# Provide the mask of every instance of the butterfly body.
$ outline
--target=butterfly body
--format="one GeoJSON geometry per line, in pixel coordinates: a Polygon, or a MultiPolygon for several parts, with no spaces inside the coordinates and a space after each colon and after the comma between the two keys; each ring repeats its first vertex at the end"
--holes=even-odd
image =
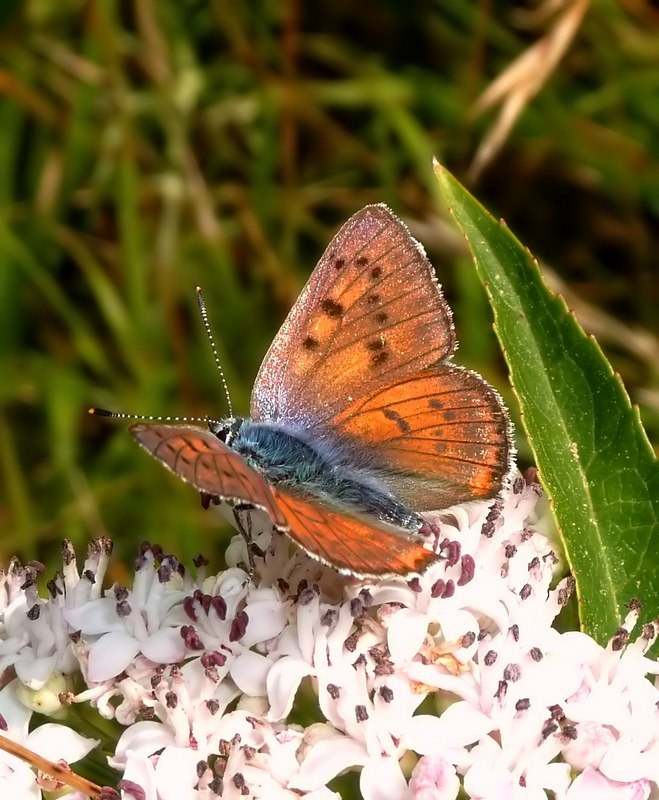
{"type": "Polygon", "coordinates": [[[252,393],[250,416],[209,423],[210,430],[188,425],[136,424],[129,429],[136,440],[165,466],[204,494],[265,510],[275,526],[311,556],[346,574],[366,578],[422,572],[435,558],[419,536],[424,522],[418,512],[445,509],[463,502],[496,497],[505,485],[511,466],[513,451],[509,418],[499,395],[478,375],[452,363],[456,344],[451,312],[421,245],[413,239],[405,225],[384,205],[372,205],[356,213],[336,234],[273,342],[261,366],[252,393]]]}
{"type": "MultiPolygon", "coordinates": [[[[290,428],[280,423],[255,422],[249,419],[237,418],[210,425],[210,430],[268,482],[272,487],[282,487],[297,494],[357,515],[375,518],[381,522],[415,532],[423,525],[422,518],[393,496],[378,479],[376,469],[372,463],[366,468],[357,465],[353,454],[342,452],[340,443],[313,437],[312,432],[290,428]]],[[[368,452],[364,452],[362,459],[368,463],[368,452]]]]}

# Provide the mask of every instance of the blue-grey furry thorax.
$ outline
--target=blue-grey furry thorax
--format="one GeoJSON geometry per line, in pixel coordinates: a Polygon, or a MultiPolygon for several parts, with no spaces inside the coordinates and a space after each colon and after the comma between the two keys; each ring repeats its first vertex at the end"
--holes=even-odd
{"type": "Polygon", "coordinates": [[[212,428],[213,432],[233,450],[242,456],[250,467],[264,475],[271,484],[293,489],[298,493],[323,500],[332,506],[349,509],[355,513],[374,516],[383,522],[416,531],[422,523],[422,519],[406,506],[378,485],[376,478],[362,472],[340,457],[338,450],[330,445],[313,443],[276,423],[261,423],[238,418],[212,428]]]}

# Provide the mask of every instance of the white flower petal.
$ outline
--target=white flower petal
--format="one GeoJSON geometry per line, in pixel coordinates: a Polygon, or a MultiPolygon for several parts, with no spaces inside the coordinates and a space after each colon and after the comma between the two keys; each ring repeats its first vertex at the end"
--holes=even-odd
{"type": "Polygon", "coordinates": [[[28,608],[26,595],[22,592],[17,596],[4,608],[3,621],[8,639],[15,636],[22,637],[28,608]]]}
{"type": "Polygon", "coordinates": [[[437,720],[434,734],[436,742],[440,742],[447,747],[461,747],[471,745],[493,730],[494,724],[491,718],[477,709],[466,701],[458,701],[449,706],[437,720]]]}
{"type": "Polygon", "coordinates": [[[629,742],[624,740],[619,740],[608,748],[599,765],[599,770],[603,775],[611,780],[623,783],[627,783],[637,781],[647,777],[645,764],[637,748],[629,742]]]}
{"type": "Polygon", "coordinates": [[[264,600],[260,602],[249,602],[245,610],[249,619],[245,634],[241,640],[241,644],[246,647],[251,647],[256,644],[270,640],[281,633],[287,622],[287,605],[278,600],[264,600]]]}
{"type": "Polygon", "coordinates": [[[284,657],[275,663],[268,673],[266,681],[266,688],[271,707],[267,718],[272,721],[277,721],[288,716],[292,708],[296,693],[303,678],[313,673],[313,668],[304,661],[293,657],[284,657]]]}
{"type": "MultiPolygon", "coordinates": [[[[477,634],[479,630],[479,623],[472,613],[461,609],[454,609],[447,613],[439,613],[437,616],[437,621],[440,625],[444,639],[449,642],[457,642],[467,633],[477,634]]],[[[477,642],[474,638],[474,648],[477,642]]]]}
{"type": "Polygon", "coordinates": [[[109,758],[108,762],[112,768],[119,770],[127,766],[131,754],[136,754],[141,757],[148,757],[165,747],[173,745],[174,739],[172,731],[166,726],[161,723],[153,721],[139,721],[128,727],[121,735],[115,749],[115,755],[109,758]]]}
{"type": "Polygon", "coordinates": [[[142,653],[154,663],[159,664],[177,663],[183,660],[185,653],[185,645],[178,628],[161,628],[151,635],[140,641],[140,648],[142,653]]]}
{"type": "Polygon", "coordinates": [[[235,683],[243,693],[253,696],[262,696],[266,694],[266,681],[269,671],[273,666],[273,662],[263,655],[247,650],[238,656],[231,665],[230,674],[235,683]]]}
{"type": "Polygon", "coordinates": [[[299,659],[302,657],[297,634],[297,630],[293,626],[289,625],[283,631],[279,637],[275,647],[271,652],[271,656],[292,656],[299,659]]]}
{"type": "Polygon", "coordinates": [[[57,666],[58,657],[56,653],[49,656],[25,661],[20,661],[15,663],[16,674],[23,684],[34,690],[41,689],[46,683],[57,666]]]}
{"type": "Polygon", "coordinates": [[[225,714],[217,723],[214,730],[214,737],[220,740],[230,741],[235,735],[239,736],[243,744],[248,744],[255,747],[262,745],[262,740],[255,731],[254,726],[250,723],[251,715],[246,711],[241,710],[225,714]]]}
{"type": "Polygon", "coordinates": [[[468,797],[477,798],[483,798],[489,800],[515,800],[515,794],[514,779],[501,756],[496,760],[492,761],[476,757],[475,763],[469,768],[464,777],[463,786],[468,797]]]}
{"type": "Polygon", "coordinates": [[[577,734],[576,739],[570,741],[563,749],[563,757],[574,770],[582,771],[589,766],[598,768],[603,756],[616,740],[616,736],[610,726],[603,724],[591,722],[580,722],[577,727],[577,734]]]}
{"type": "MultiPolygon", "coordinates": [[[[159,800],[156,784],[156,778],[154,766],[150,759],[141,754],[134,751],[127,752],[125,771],[123,773],[123,778],[128,781],[132,782],[141,788],[145,794],[144,800],[159,800]]],[[[122,792],[122,800],[133,800],[132,794],[122,792]]]]}
{"type": "Polygon", "coordinates": [[[61,613],[64,618],[74,630],[79,630],[86,636],[103,634],[113,630],[121,629],[123,625],[116,614],[116,601],[111,597],[103,597],[88,602],[74,608],[64,608],[61,613]]]}
{"type": "Polygon", "coordinates": [[[558,797],[564,796],[571,782],[570,770],[570,766],[564,763],[557,762],[549,763],[541,769],[542,787],[551,791],[558,797]]]}
{"type": "Polygon", "coordinates": [[[387,641],[392,660],[397,664],[411,660],[419,651],[427,634],[429,619],[425,614],[419,614],[406,609],[402,609],[388,619],[387,641]]]}
{"type": "Polygon", "coordinates": [[[387,701],[384,699],[381,692],[377,691],[373,699],[374,710],[377,715],[377,722],[378,726],[396,739],[400,739],[415,711],[424,699],[424,694],[419,692],[401,675],[394,674],[386,678],[387,701]]]}
{"type": "Polygon", "coordinates": [[[364,800],[390,800],[395,799],[402,800],[409,795],[407,784],[403,776],[397,758],[383,758],[377,760],[373,759],[365,764],[360,776],[360,791],[364,800]]]}
{"type": "Polygon", "coordinates": [[[0,797],[15,800],[42,800],[41,790],[37,784],[35,775],[31,768],[25,763],[7,753],[0,752],[0,797]]]}
{"type": "Polygon", "coordinates": [[[100,744],[100,740],[84,737],[65,725],[53,723],[45,723],[36,728],[29,734],[26,745],[30,749],[47,759],[53,761],[63,760],[70,764],[80,760],[100,744]]]}
{"type": "Polygon", "coordinates": [[[198,781],[198,777],[196,773],[196,766],[200,759],[200,753],[192,749],[169,746],[161,753],[155,766],[156,782],[159,800],[181,800],[195,796],[194,788],[198,781]]]}
{"type": "Polygon", "coordinates": [[[414,682],[439,689],[455,695],[478,705],[480,699],[478,690],[482,687],[472,685],[472,683],[465,680],[464,676],[454,675],[438,670],[434,665],[417,662],[413,662],[405,666],[405,674],[414,682]]]}
{"type": "Polygon", "coordinates": [[[326,784],[338,774],[351,767],[364,765],[370,758],[362,744],[347,736],[336,736],[329,738],[323,739],[312,745],[301,765],[299,773],[290,783],[289,787],[304,790],[311,790],[326,784]]]}
{"type": "Polygon", "coordinates": [[[33,711],[29,709],[18,699],[17,692],[21,682],[17,679],[14,679],[0,690],[0,715],[4,720],[7,726],[8,732],[13,740],[20,743],[24,742],[28,732],[28,727],[33,711]]]}
{"type": "Polygon", "coordinates": [[[88,671],[89,680],[93,682],[101,682],[117,676],[131,663],[140,650],[140,646],[136,639],[130,636],[123,629],[104,634],[99,640],[92,644],[89,652],[88,671]]]}
{"type": "Polygon", "coordinates": [[[442,737],[445,736],[443,727],[440,723],[440,717],[425,714],[421,714],[411,718],[406,726],[400,743],[406,748],[412,750],[418,754],[436,757],[442,756],[454,763],[458,763],[463,760],[466,753],[464,748],[451,746],[442,741],[442,737]]]}
{"type": "MultiPolygon", "coordinates": [[[[598,771],[588,766],[582,773],[575,778],[568,790],[566,794],[566,800],[615,800],[611,785],[607,779],[598,771]]],[[[625,800],[627,800],[627,795],[624,795],[625,800]]]]}
{"type": "Polygon", "coordinates": [[[404,580],[398,578],[394,578],[374,585],[371,590],[374,602],[381,605],[388,604],[394,604],[409,608],[415,606],[415,595],[404,580]]]}

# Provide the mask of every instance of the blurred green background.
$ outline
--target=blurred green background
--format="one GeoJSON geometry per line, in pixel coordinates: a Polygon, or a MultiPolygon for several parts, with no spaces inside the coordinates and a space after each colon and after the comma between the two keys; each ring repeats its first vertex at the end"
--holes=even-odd
{"type": "MultiPolygon", "coordinates": [[[[217,563],[223,547],[216,517],[202,511],[196,495],[139,450],[121,424],[86,415],[90,404],[137,413],[223,416],[227,408],[196,307],[195,285],[202,285],[236,408],[246,413],[252,381],[273,335],[339,224],[368,202],[387,201],[428,249],[454,310],[461,345],[458,359],[486,375],[514,406],[484,298],[459,237],[445,219],[430,166],[433,153],[531,248],[620,372],[656,445],[659,440],[659,68],[659,12],[653,2],[593,0],[564,57],[529,100],[511,133],[477,179],[471,166],[478,147],[496,122],[497,110],[474,114],[474,101],[506,67],[558,27],[579,3],[568,2],[546,19],[532,3],[407,0],[345,0],[167,1],[2,0],[0,15],[0,564],[13,555],[56,564],[61,539],[68,536],[81,550],[91,536],[108,535],[128,565],[140,541],[150,539],[187,560],[201,549],[217,563]]],[[[519,434],[522,464],[530,458],[519,434]]],[[[113,578],[125,578],[117,558],[113,578]]]]}

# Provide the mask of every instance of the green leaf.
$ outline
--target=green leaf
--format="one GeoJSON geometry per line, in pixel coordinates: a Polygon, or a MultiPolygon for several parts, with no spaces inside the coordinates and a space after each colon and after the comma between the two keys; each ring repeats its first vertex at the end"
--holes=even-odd
{"type": "Polygon", "coordinates": [[[437,165],[436,171],[442,195],[469,244],[480,276],[494,310],[495,328],[509,367],[512,384],[521,408],[522,418],[543,484],[550,497],[570,567],[577,583],[582,628],[603,644],[612,635],[625,615],[625,607],[633,597],[642,600],[644,619],[659,615],[659,469],[636,409],[594,339],[584,333],[562,298],[553,295],[544,283],[536,263],[503,222],[496,221],[447,171],[437,165]]]}

